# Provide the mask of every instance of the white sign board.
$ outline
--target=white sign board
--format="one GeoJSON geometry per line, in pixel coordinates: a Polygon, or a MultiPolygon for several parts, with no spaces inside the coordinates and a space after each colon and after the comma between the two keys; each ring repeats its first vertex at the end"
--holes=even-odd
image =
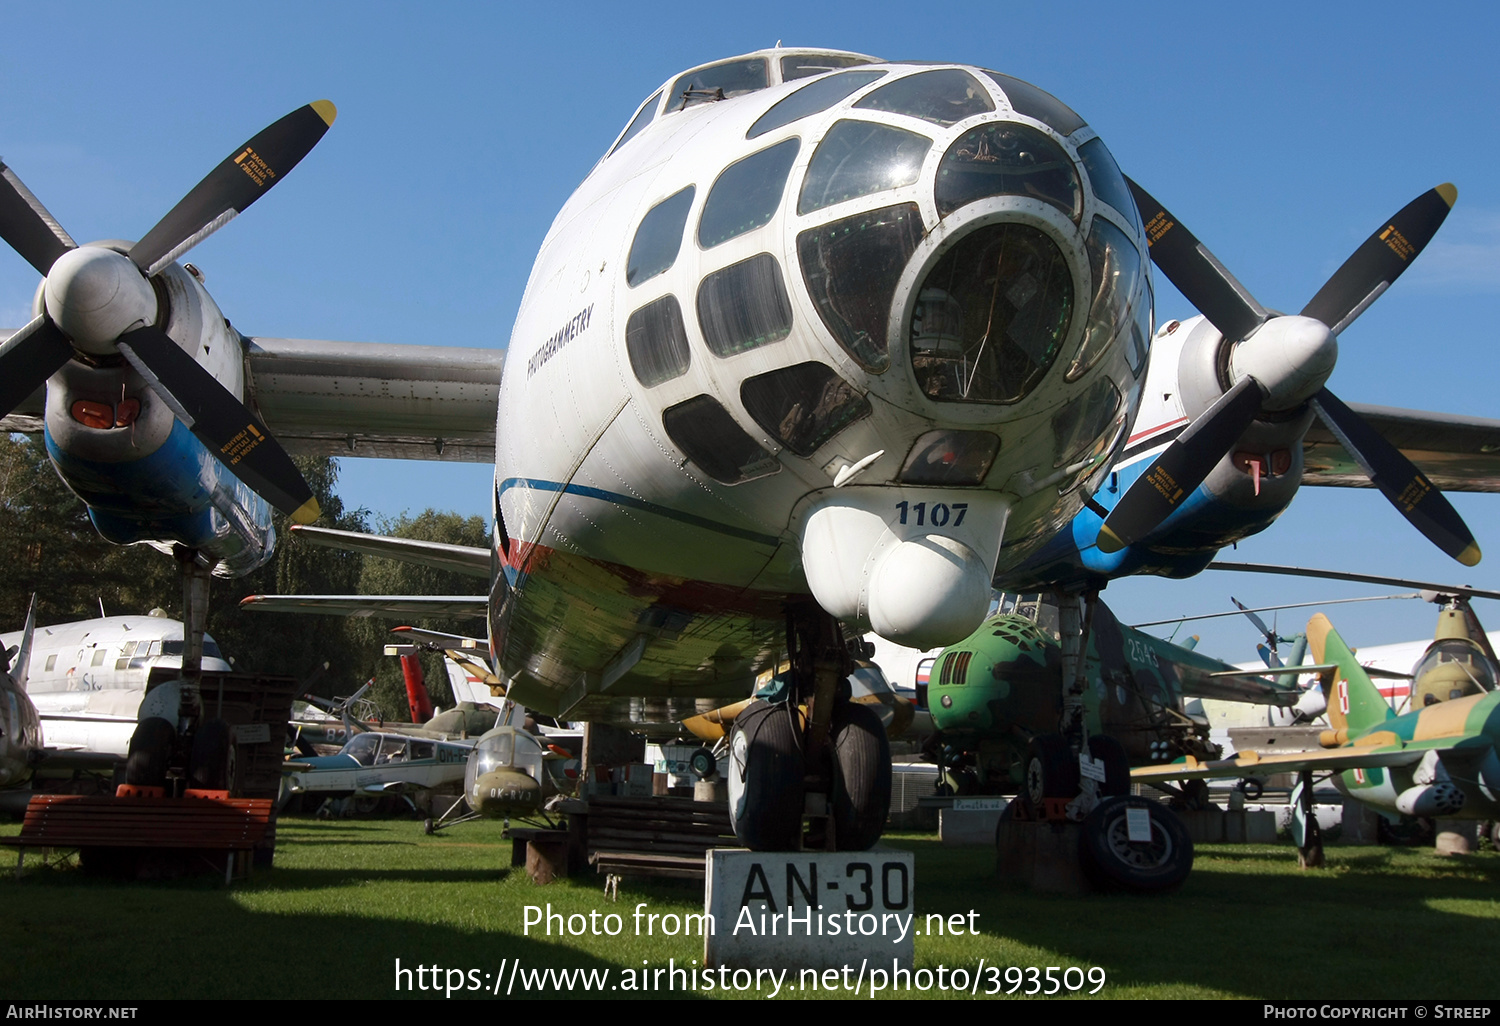
{"type": "Polygon", "coordinates": [[[1008,803],[1008,799],[1001,797],[991,797],[987,798],[953,798],[952,810],[963,812],[968,811],[974,812],[1001,811],[1008,803]]]}
{"type": "Polygon", "coordinates": [[[736,849],[715,849],[708,851],[705,905],[713,929],[705,931],[705,966],[712,967],[801,970],[869,966],[890,970],[894,963],[906,969],[912,965],[914,926],[914,854],[908,851],[770,853],[736,849]]]}

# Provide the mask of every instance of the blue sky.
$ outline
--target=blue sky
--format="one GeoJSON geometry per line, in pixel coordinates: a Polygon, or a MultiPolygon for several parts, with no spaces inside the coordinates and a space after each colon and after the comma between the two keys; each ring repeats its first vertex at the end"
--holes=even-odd
{"type": "MultiPolygon", "coordinates": [[[[1341,337],[1341,359],[1330,385],[1344,400],[1495,417],[1500,366],[1491,311],[1500,293],[1500,176],[1495,112],[1500,72],[1492,55],[1500,14],[1479,2],[1419,13],[1412,4],[1015,4],[991,2],[934,5],[759,2],[751,5],[260,4],[250,8],[205,4],[8,3],[0,46],[0,153],[76,238],[138,237],[234,146],[288,110],[324,96],[339,105],[339,121],[309,158],[270,195],[191,255],[226,314],[247,334],[503,348],[536,250],[553,215],[643,98],[682,68],[777,43],[837,47],[888,57],[977,63],[1020,76],[1060,96],[1100,131],[1121,165],[1174,211],[1267,306],[1296,311],[1380,220],[1435,183],[1457,183],[1459,205],[1418,264],[1341,337]]],[[[1500,497],[1454,497],[1490,559],[1469,571],[1436,552],[1374,492],[1306,488],[1278,525],[1225,557],[1381,572],[1500,588],[1500,497]]],[[[489,468],[345,461],[345,499],[386,515],[433,506],[486,514],[489,468]]],[[[1105,596],[1126,622],[1226,607],[1230,593],[1256,605],[1373,592],[1334,585],[1205,573],[1192,582],[1124,581],[1105,596]]],[[[1354,644],[1371,644],[1429,633],[1433,616],[1419,603],[1373,603],[1333,612],[1354,644]]],[[[0,254],[0,326],[23,324],[37,277],[19,257],[0,254]]],[[[1245,659],[1255,639],[1248,626],[1202,626],[1205,650],[1245,659]]],[[[1158,320],[1192,313],[1186,302],[1158,277],[1158,320]]],[[[1500,608],[1479,610],[1500,628],[1500,608]]]]}

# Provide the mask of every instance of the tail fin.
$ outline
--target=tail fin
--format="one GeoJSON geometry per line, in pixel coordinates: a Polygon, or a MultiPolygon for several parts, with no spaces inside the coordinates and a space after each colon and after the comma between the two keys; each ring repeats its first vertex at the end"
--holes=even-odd
{"type": "Polygon", "coordinates": [[[1307,638],[1315,663],[1335,663],[1339,669],[1329,672],[1333,679],[1331,688],[1327,688],[1327,716],[1334,730],[1347,730],[1350,737],[1360,734],[1395,715],[1367,674],[1324,615],[1316,613],[1308,623],[1307,638]]]}
{"type": "Polygon", "coordinates": [[[29,674],[29,664],[35,626],[35,611],[36,597],[33,593],[29,606],[21,639],[12,658],[8,672],[18,689],[25,693],[29,674]]]}

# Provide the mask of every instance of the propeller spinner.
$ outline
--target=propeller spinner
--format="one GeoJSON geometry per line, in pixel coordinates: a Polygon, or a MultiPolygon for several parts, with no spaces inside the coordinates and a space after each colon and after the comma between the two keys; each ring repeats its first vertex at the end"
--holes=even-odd
{"type": "Polygon", "coordinates": [[[1432,542],[1465,565],[1476,565],[1482,555],[1470,531],[1442,493],[1401,453],[1324,386],[1337,358],[1336,336],[1390,286],[1433,237],[1457,198],[1452,184],[1441,185],[1412,201],[1366,240],[1335,273],[1297,316],[1278,316],[1265,309],[1178,220],[1134,181],[1128,182],[1145,221],[1153,262],[1234,347],[1228,368],[1233,385],[1159,456],[1111,511],[1097,538],[1101,552],[1114,552],[1146,536],[1171,515],[1231,450],[1236,440],[1263,414],[1310,406],[1393,505],[1432,542]]]}
{"type": "Polygon", "coordinates": [[[6,415],[77,353],[98,356],[122,355],[203,444],[252,489],[298,523],[310,523],[320,514],[318,504],[290,457],[249,409],[164,332],[157,291],[149,279],[247,208],[291,170],[316,145],[336,117],[335,105],[322,99],[282,117],[227,157],[125,254],[99,246],[79,247],[8,166],[0,165],[0,236],[45,277],[44,311],[0,347],[0,416],[6,415]]]}

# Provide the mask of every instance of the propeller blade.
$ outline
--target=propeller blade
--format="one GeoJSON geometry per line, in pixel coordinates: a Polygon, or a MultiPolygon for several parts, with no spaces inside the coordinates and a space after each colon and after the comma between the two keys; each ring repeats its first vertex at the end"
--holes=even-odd
{"type": "Polygon", "coordinates": [[[0,416],[8,415],[12,411],[72,357],[73,349],[65,336],[43,315],[39,315],[0,345],[0,416]]]}
{"type": "Polygon", "coordinates": [[[8,166],[0,161],[0,177],[4,184],[0,188],[0,237],[45,277],[58,256],[77,246],[74,241],[8,166]]]}
{"type": "Polygon", "coordinates": [[[1269,318],[1270,314],[1185,226],[1134,181],[1126,178],[1144,221],[1152,261],[1178,289],[1220,332],[1227,341],[1244,339],[1269,318]]]}
{"type": "Polygon", "coordinates": [[[1159,456],[1151,468],[1136,481],[1115,506],[1101,528],[1097,542],[1100,551],[1111,554],[1146,536],[1168,517],[1201,483],[1260,412],[1263,395],[1254,377],[1247,376],[1225,393],[1159,456]]]}
{"type": "Polygon", "coordinates": [[[1451,183],[1445,183],[1423,194],[1404,207],[1361,245],[1324,285],[1302,311],[1302,315],[1321,320],[1336,336],[1355,319],[1399,277],[1436,234],[1456,200],[1457,190],[1451,183]]]}
{"type": "Polygon", "coordinates": [[[1480,562],[1481,552],[1473,536],[1460,516],[1443,495],[1402,453],[1380,435],[1325,387],[1309,401],[1320,418],[1393,505],[1425,536],[1446,553],[1468,567],[1480,562]]]}
{"type": "Polygon", "coordinates": [[[290,171],[314,147],[337,116],[333,103],[322,99],[290,113],[265,129],[228,157],[185,196],[157,225],[133,246],[128,256],[148,275],[152,275],[227,223],[250,205],[290,171]]]}
{"type": "Polygon", "coordinates": [[[249,410],[158,327],[150,326],[122,334],[117,343],[120,351],[185,424],[238,478],[297,523],[310,523],[321,513],[317,502],[291,458],[249,410]]]}

